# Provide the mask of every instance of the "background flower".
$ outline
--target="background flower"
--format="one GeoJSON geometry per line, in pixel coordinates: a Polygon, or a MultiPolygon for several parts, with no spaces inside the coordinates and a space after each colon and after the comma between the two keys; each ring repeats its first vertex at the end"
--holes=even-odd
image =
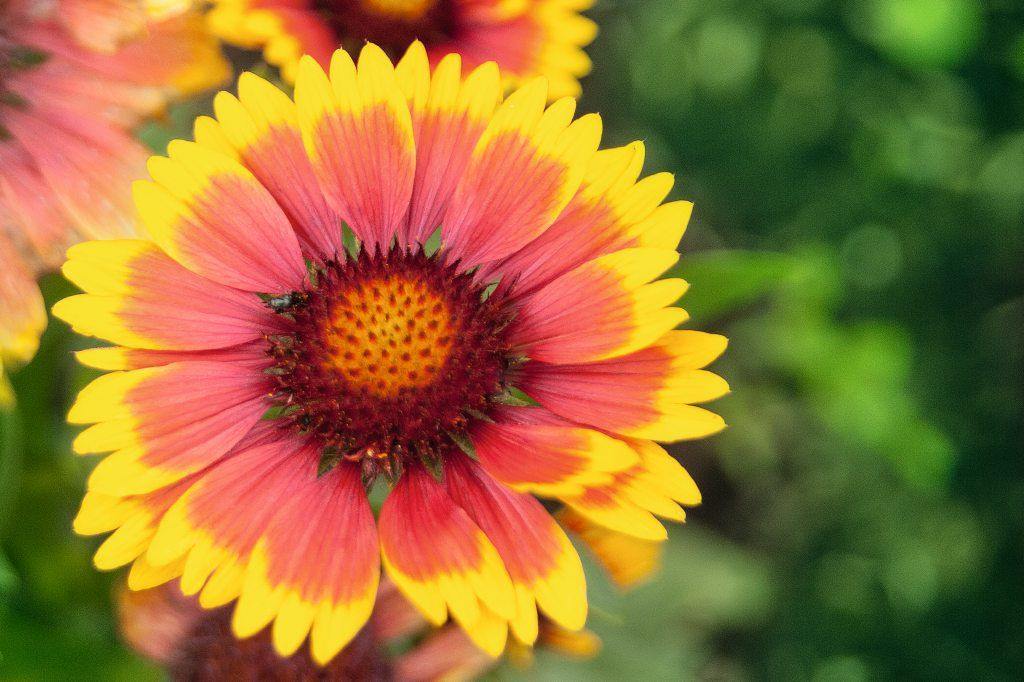
{"type": "Polygon", "coordinates": [[[590,7],[593,0],[303,0],[215,0],[210,17],[211,28],[226,42],[250,49],[262,49],[266,61],[280,68],[286,81],[294,81],[300,56],[310,54],[326,67],[335,48],[341,45],[356,51],[365,40],[376,43],[396,59],[413,40],[423,40],[433,63],[449,53],[458,52],[469,69],[489,61],[496,61],[509,88],[539,74],[549,78],[551,98],[580,95],[578,79],[589,72],[591,63],[582,49],[593,40],[597,29],[595,23],[579,14],[590,7]]]}
{"type": "Polygon", "coordinates": [[[179,15],[153,22],[140,3],[93,0],[66,0],[55,4],[33,0],[11,0],[0,5],[0,252],[4,265],[0,285],[0,399],[9,396],[2,366],[31,359],[46,319],[33,279],[60,264],[66,247],[80,240],[134,235],[135,221],[129,185],[143,174],[147,149],[131,137],[131,129],[145,118],[161,113],[169,101],[211,87],[227,78],[228,66],[197,15],[179,15]]]}
{"type": "MultiPolygon", "coordinates": [[[[229,609],[204,610],[193,598],[184,597],[175,583],[140,591],[120,589],[117,599],[120,634],[132,648],[167,671],[172,678],[191,680],[250,679],[317,679],[396,680],[403,682],[473,679],[494,669],[498,663],[481,651],[456,627],[431,628],[389,581],[382,582],[373,616],[361,636],[326,667],[317,666],[304,650],[284,659],[275,652],[268,633],[241,641],[231,632],[229,609]]],[[[545,623],[537,647],[575,658],[591,658],[600,648],[600,641],[590,632],[568,633],[545,623]]],[[[525,668],[531,666],[532,646],[514,650],[516,665],[525,668]]]]}

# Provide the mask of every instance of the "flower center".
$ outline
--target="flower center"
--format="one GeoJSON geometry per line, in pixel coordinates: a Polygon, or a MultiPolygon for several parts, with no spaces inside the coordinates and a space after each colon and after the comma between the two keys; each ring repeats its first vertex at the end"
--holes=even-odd
{"type": "Polygon", "coordinates": [[[452,38],[458,27],[458,18],[451,0],[319,0],[315,3],[318,10],[334,30],[341,44],[357,47],[367,40],[376,43],[396,58],[401,55],[411,42],[418,39],[429,45],[444,42],[452,38]]]}
{"type": "Polygon", "coordinates": [[[366,10],[382,16],[388,16],[409,21],[420,19],[436,4],[436,0],[361,0],[361,3],[366,10]]]}
{"type": "Polygon", "coordinates": [[[283,419],[320,440],[326,452],[354,460],[370,458],[399,464],[409,457],[432,458],[457,439],[474,417],[485,415],[506,388],[507,373],[514,363],[504,331],[511,315],[499,295],[487,296],[487,289],[440,257],[396,248],[383,255],[362,253],[355,258],[331,261],[314,273],[314,284],[303,290],[267,301],[282,317],[288,332],[270,337],[268,353],[276,361],[270,371],[280,387],[274,398],[283,419]]]}
{"type": "Polygon", "coordinates": [[[436,381],[447,361],[453,344],[453,312],[442,294],[420,279],[410,279],[406,273],[392,274],[384,273],[380,277],[358,283],[330,303],[327,320],[327,333],[323,335],[324,365],[343,376],[350,386],[383,397],[394,397],[406,389],[426,386],[436,381]]]}

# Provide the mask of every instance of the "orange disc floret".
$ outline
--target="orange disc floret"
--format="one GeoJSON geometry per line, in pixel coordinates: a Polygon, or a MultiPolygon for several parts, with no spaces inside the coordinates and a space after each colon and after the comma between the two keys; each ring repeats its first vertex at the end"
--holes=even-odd
{"type": "Polygon", "coordinates": [[[148,237],[83,244],[71,249],[63,272],[85,292],[59,302],[53,312],[78,330],[117,344],[80,353],[81,361],[109,371],[81,391],[68,420],[88,426],[74,442],[78,453],[110,453],[94,468],[75,528],[85,534],[111,532],[95,557],[103,570],[130,564],[129,587],[140,589],[179,578],[181,589],[209,608],[236,602],[230,626],[237,637],[249,637],[268,629],[276,651],[290,656],[308,641],[311,658],[326,665],[358,634],[372,612],[382,566],[399,591],[433,624],[454,621],[481,650],[495,657],[513,640],[529,647],[550,628],[580,631],[587,615],[585,576],[575,549],[549,508],[564,504],[574,517],[636,540],[644,570],[617,576],[631,581],[657,561],[652,546],[668,535],[661,519],[682,521],[701,493],[679,462],[657,443],[705,437],[725,427],[721,418],[699,405],[727,393],[727,383],[705,368],[726,348],[722,336],[674,329],[687,318],[675,304],[687,285],[662,274],[673,265],[691,207],[686,201],[664,202],[673,182],[665,173],[641,178],[644,150],[640,143],[598,151],[602,125],[596,114],[575,118],[575,101],[566,97],[549,105],[547,82],[536,79],[504,98],[501,75],[492,63],[464,72],[458,55],[432,60],[417,42],[396,65],[372,43],[354,60],[342,49],[332,55],[328,72],[310,57],[298,64],[294,99],[252,73],[241,76],[237,95],[217,95],[214,117],[197,120],[194,142],[175,141],[148,163],[151,180],[136,182],[133,194],[148,237]],[[368,493],[388,493],[376,519],[368,493]]]}

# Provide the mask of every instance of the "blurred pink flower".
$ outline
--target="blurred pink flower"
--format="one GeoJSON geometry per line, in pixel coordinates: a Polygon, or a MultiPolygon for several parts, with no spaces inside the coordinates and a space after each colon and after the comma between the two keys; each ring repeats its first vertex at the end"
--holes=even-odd
{"type": "Polygon", "coordinates": [[[0,263],[0,405],[11,396],[2,372],[4,365],[29,360],[34,353],[47,317],[34,278],[62,262],[65,248],[79,240],[132,235],[135,221],[129,186],[145,174],[146,149],[131,137],[130,129],[146,117],[161,113],[169,100],[215,86],[230,76],[229,67],[199,15],[171,12],[169,18],[152,19],[146,4],[129,0],[8,0],[0,3],[0,263]]]}

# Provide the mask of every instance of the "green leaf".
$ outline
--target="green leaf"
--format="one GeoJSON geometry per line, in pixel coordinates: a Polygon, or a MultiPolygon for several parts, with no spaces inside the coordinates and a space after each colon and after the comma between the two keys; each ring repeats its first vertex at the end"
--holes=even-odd
{"type": "Polygon", "coordinates": [[[342,227],[343,244],[347,253],[353,260],[357,259],[361,250],[361,242],[348,224],[343,222],[342,227]]]}
{"type": "Polygon", "coordinates": [[[159,119],[146,122],[139,128],[136,135],[139,140],[155,153],[161,154],[165,153],[168,143],[175,139],[191,139],[194,120],[201,115],[208,114],[212,108],[211,101],[212,95],[190,99],[171,106],[168,110],[166,116],[159,119]]]}
{"type": "Polygon", "coordinates": [[[5,65],[8,68],[14,70],[31,68],[42,64],[50,57],[47,53],[42,51],[19,45],[7,50],[5,65]]]}
{"type": "Polygon", "coordinates": [[[532,407],[539,406],[538,402],[516,387],[510,386],[506,386],[503,392],[492,397],[492,401],[499,404],[518,407],[532,407]]]}
{"type": "Polygon", "coordinates": [[[14,592],[20,582],[18,575],[0,547],[0,595],[8,595],[14,592]]]}
{"type": "MultiPolygon", "coordinates": [[[[0,104],[12,107],[22,108],[28,105],[27,100],[18,94],[7,91],[0,91],[0,104]]],[[[6,131],[4,132],[9,135],[6,131]]]]}
{"type": "Polygon", "coordinates": [[[423,456],[420,461],[434,479],[439,483],[443,483],[443,462],[441,458],[437,456],[423,456]]]}
{"type": "Polygon", "coordinates": [[[431,257],[440,249],[441,243],[441,227],[439,226],[428,238],[423,244],[422,248],[425,256],[431,257]]]}
{"type": "Polygon", "coordinates": [[[480,297],[481,301],[482,302],[486,301],[493,293],[497,288],[499,284],[498,280],[487,285],[483,290],[480,297]]]}
{"type": "Polygon", "coordinates": [[[456,445],[466,454],[475,460],[479,459],[478,458],[475,447],[469,438],[468,435],[463,432],[456,433],[448,431],[447,434],[456,445]]]}
{"type": "Polygon", "coordinates": [[[314,261],[306,257],[305,262],[308,276],[312,287],[315,288],[322,273],[319,265],[314,261]]]}
{"type": "Polygon", "coordinates": [[[294,405],[273,405],[266,410],[261,417],[261,420],[275,420],[295,412],[299,408],[294,405]]]}
{"type": "MultiPolygon", "coordinates": [[[[12,397],[12,403],[5,407],[0,407],[0,501],[12,501],[16,498],[22,471],[23,449],[23,433],[20,415],[12,397]]],[[[0,504],[0,535],[3,530],[9,514],[12,510],[12,503],[0,504]]],[[[0,381],[7,382],[7,378],[0,373],[0,381]]]]}
{"type": "Polygon", "coordinates": [[[317,476],[319,478],[331,471],[343,458],[344,454],[340,452],[327,449],[323,449],[318,465],[317,476]]]}
{"type": "Polygon", "coordinates": [[[484,413],[477,410],[471,409],[464,409],[465,413],[470,416],[476,419],[489,423],[495,423],[493,419],[488,415],[484,413]]]}

